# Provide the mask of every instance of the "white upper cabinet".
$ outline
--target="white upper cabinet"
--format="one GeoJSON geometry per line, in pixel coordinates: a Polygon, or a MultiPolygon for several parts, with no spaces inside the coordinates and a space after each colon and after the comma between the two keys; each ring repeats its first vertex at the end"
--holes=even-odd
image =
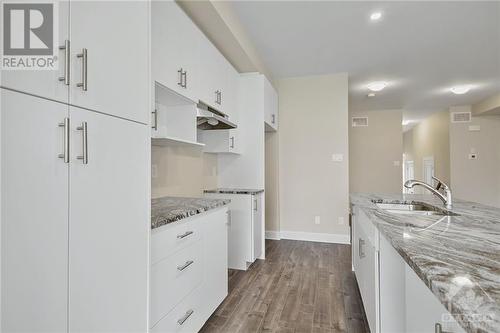
{"type": "MultiPolygon", "coordinates": [[[[68,50],[60,49],[57,55],[58,61],[58,70],[2,70],[1,77],[1,85],[5,87],[29,93],[43,97],[63,102],[67,102],[68,97],[69,85],[65,85],[65,54],[68,50]]],[[[58,46],[65,46],[65,41],[69,41],[69,1],[62,0],[58,2],[59,20],[58,24],[59,28],[58,35],[58,40],[54,41],[58,46]]]]}
{"type": "Polygon", "coordinates": [[[72,1],[70,6],[71,18],[71,80],[70,103],[75,105],[147,124],[150,118],[150,110],[146,109],[149,99],[149,43],[147,38],[149,29],[149,3],[145,1],[72,1]]]}
{"type": "Polygon", "coordinates": [[[198,63],[200,55],[198,49],[202,38],[202,34],[190,19],[174,1],[152,1],[151,6],[151,35],[152,79],[172,90],[198,103],[197,88],[199,78],[198,67],[198,63]]]}
{"type": "Polygon", "coordinates": [[[266,131],[276,131],[278,128],[278,95],[276,91],[269,81],[265,77],[264,82],[264,107],[265,109],[264,118],[266,126],[266,131]]]}

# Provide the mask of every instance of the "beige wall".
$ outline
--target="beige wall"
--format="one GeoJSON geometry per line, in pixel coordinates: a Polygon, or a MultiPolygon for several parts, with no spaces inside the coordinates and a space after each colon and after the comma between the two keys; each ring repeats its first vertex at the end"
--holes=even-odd
{"type": "MultiPolygon", "coordinates": [[[[487,116],[473,117],[471,123],[450,123],[451,178],[451,186],[455,197],[480,203],[500,207],[500,116],[487,116]],[[480,131],[470,131],[468,127],[472,125],[480,125],[480,131]],[[469,160],[469,154],[476,153],[478,157],[476,160],[469,160]]],[[[450,112],[459,111],[470,111],[470,107],[466,106],[464,107],[456,107],[450,108],[450,112]]]]}
{"type": "Polygon", "coordinates": [[[379,111],[361,112],[352,111],[349,113],[350,121],[352,117],[368,117],[368,127],[353,127],[349,123],[349,168],[350,192],[389,193],[400,193],[402,189],[402,168],[401,163],[403,148],[402,110],[377,110],[379,111]]]}
{"type": "Polygon", "coordinates": [[[213,154],[203,154],[200,147],[180,146],[172,146],[164,147],[152,146],[152,177],[151,181],[152,193],[152,198],[167,196],[175,196],[198,197],[202,195],[204,189],[217,187],[217,155],[213,154]]]}
{"type": "MultiPolygon", "coordinates": [[[[414,160],[414,175],[416,179],[423,180],[423,157],[434,156],[434,175],[449,184],[450,179],[450,155],[449,132],[449,115],[448,110],[431,115],[406,133],[403,138],[404,142],[404,152],[407,156],[407,160],[414,160]]],[[[421,189],[415,189],[417,193],[421,189]]]]}
{"type": "Polygon", "coordinates": [[[265,135],[265,209],[265,224],[266,222],[265,231],[280,231],[279,216],[279,198],[278,194],[279,190],[279,158],[278,147],[279,143],[278,138],[278,132],[266,132],[265,135]]]}
{"type": "Polygon", "coordinates": [[[303,77],[282,79],[277,82],[280,103],[279,108],[279,190],[280,224],[281,231],[349,235],[348,220],[349,187],[348,164],[348,74],[343,74],[303,77]],[[332,154],[343,154],[344,162],[332,162],[332,154]],[[321,223],[316,225],[314,221],[315,216],[321,216],[321,223]]]}

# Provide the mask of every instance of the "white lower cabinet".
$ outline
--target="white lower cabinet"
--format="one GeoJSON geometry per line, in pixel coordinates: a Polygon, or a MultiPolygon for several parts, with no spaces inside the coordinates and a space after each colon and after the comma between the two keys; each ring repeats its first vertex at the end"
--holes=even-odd
{"type": "Polygon", "coordinates": [[[245,270],[257,259],[263,259],[263,248],[264,244],[263,227],[263,206],[264,202],[263,197],[263,193],[253,194],[238,194],[216,193],[205,193],[205,197],[217,199],[230,199],[229,207],[230,215],[230,222],[228,232],[228,267],[232,269],[245,270]]]}
{"type": "Polygon", "coordinates": [[[68,248],[68,165],[57,156],[63,152],[64,129],[57,126],[68,117],[68,106],[50,101],[11,91],[0,89],[1,95],[1,237],[1,263],[2,281],[1,304],[1,332],[62,332],[67,330],[68,248]]]}
{"type": "Polygon", "coordinates": [[[353,224],[352,254],[353,266],[360,291],[363,304],[371,332],[390,333],[417,333],[438,332],[435,325],[440,324],[443,332],[452,333],[461,333],[465,332],[441,303],[438,299],[407,264],[385,237],[378,232],[373,224],[363,211],[353,205],[353,224]]]}
{"type": "Polygon", "coordinates": [[[2,220],[2,331],[47,332],[138,332],[147,330],[148,222],[148,185],[143,180],[148,178],[149,130],[147,126],[24,94],[1,89],[2,105],[1,121],[2,129],[2,220]]]}
{"type": "Polygon", "coordinates": [[[228,294],[227,248],[227,234],[228,212],[226,207],[222,207],[169,224],[153,230],[151,238],[151,255],[150,320],[150,332],[197,332],[228,294]]]}

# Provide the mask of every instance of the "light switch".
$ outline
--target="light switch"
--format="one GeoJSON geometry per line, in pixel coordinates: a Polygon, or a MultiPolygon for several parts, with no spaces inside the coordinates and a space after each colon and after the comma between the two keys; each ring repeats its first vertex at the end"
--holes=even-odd
{"type": "Polygon", "coordinates": [[[343,160],[343,154],[333,154],[332,157],[332,161],[335,162],[342,162],[343,160]]]}

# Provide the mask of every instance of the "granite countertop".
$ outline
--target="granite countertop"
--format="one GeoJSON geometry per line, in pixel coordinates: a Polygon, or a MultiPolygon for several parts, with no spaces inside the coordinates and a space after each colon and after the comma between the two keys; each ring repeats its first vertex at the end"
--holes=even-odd
{"type": "Polygon", "coordinates": [[[199,198],[167,197],[162,197],[160,198],[152,199],[151,204],[151,228],[154,229],[173,222],[195,215],[200,214],[206,211],[229,204],[230,200],[199,198]]]}
{"type": "Polygon", "coordinates": [[[452,212],[459,216],[422,216],[394,214],[381,210],[371,200],[381,200],[398,202],[405,201],[420,201],[442,208],[442,201],[431,195],[397,195],[351,194],[351,204],[357,206],[365,212],[380,232],[392,245],[407,263],[430,289],[467,332],[473,333],[484,332],[500,332],[500,209],[465,201],[455,200],[452,212]]]}
{"type": "Polygon", "coordinates": [[[216,189],[206,190],[203,192],[208,193],[213,193],[232,194],[256,194],[264,192],[264,189],[247,189],[227,188],[218,188],[216,189]]]}

